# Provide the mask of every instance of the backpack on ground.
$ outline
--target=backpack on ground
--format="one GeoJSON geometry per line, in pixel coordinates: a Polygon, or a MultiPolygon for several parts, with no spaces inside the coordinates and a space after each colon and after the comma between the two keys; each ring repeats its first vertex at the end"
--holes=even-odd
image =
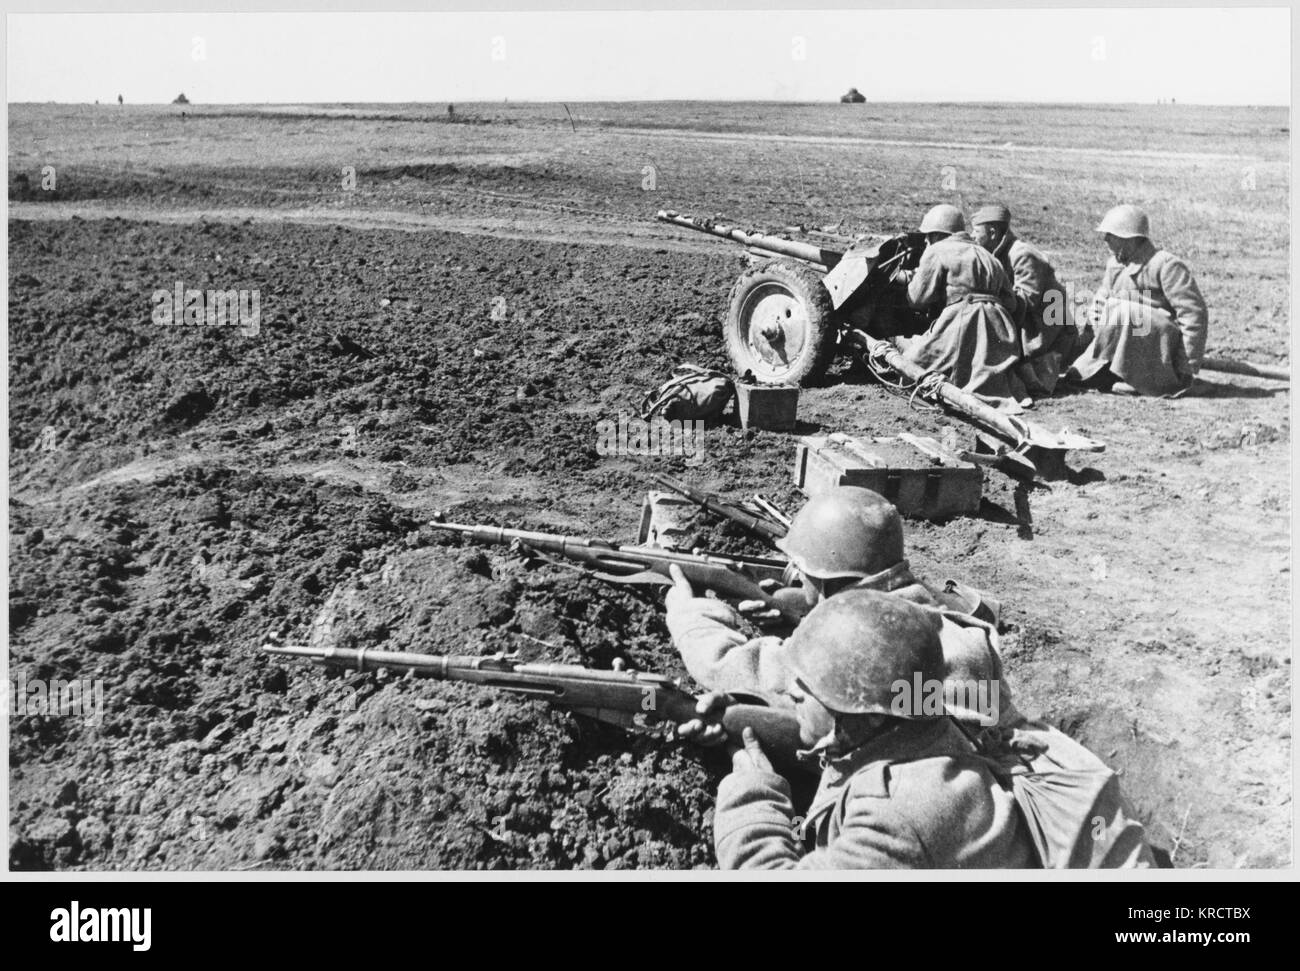
{"type": "Polygon", "coordinates": [[[641,405],[640,417],[647,420],[660,416],[667,420],[697,421],[713,421],[719,419],[735,391],[731,379],[721,372],[684,363],[674,369],[672,378],[658,389],[645,395],[641,405]]]}

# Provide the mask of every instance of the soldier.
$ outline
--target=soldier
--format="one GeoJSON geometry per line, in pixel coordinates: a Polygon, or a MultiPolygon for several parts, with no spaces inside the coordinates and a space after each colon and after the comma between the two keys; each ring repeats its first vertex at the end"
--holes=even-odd
{"type": "Polygon", "coordinates": [[[1060,375],[1076,354],[1074,330],[1064,288],[1057,279],[1053,268],[1038,250],[1013,234],[1010,229],[1011,214],[1005,205],[995,204],[982,207],[972,218],[974,240],[997,258],[1012,282],[1015,304],[1012,316],[1019,328],[1021,362],[1016,372],[1033,396],[1046,396],[1052,393],[1060,375]],[[1045,321],[1045,303],[1048,307],[1045,321]]]}
{"type": "Polygon", "coordinates": [[[1122,393],[1152,395],[1177,395],[1187,391],[1199,369],[1206,342],[1208,315],[1205,301],[1186,263],[1151,243],[1148,214],[1136,206],[1122,205],[1112,208],[1097,227],[1112,254],[1093,306],[1095,337],[1066,374],[1088,386],[1122,393]]]}
{"type": "Polygon", "coordinates": [[[942,679],[944,664],[938,613],[869,589],[851,590],[817,605],[791,640],[789,696],[793,697],[802,740],[822,762],[822,780],[796,838],[790,784],[773,770],[750,728],[744,731],[743,746],[733,749],[733,771],[719,785],[714,820],[715,851],[721,869],[1037,868],[1037,852],[1011,792],[1005,790],[953,720],[931,706],[919,703],[912,688],[942,679]]]}
{"type": "MultiPolygon", "coordinates": [[[[889,594],[935,610],[947,675],[952,681],[997,681],[999,721],[1017,718],[1009,689],[1003,679],[996,627],[971,615],[988,609],[968,588],[957,594],[933,590],[914,577],[905,558],[901,516],[893,505],[873,491],[856,487],[843,487],[812,499],[795,515],[788,533],[778,544],[802,577],[802,595],[811,607],[850,589],[869,589],[889,594]]],[[[689,582],[678,571],[666,601],[666,623],[689,675],[712,692],[700,701],[701,719],[680,726],[680,735],[708,744],[720,741],[722,730],[708,718],[723,704],[719,693],[732,692],[760,695],[779,707],[793,703],[784,693],[789,680],[790,641],[770,634],[752,639],[741,633],[743,615],[719,599],[695,596],[689,582]]],[[[957,714],[972,725],[987,723],[986,714],[966,707],[957,714]]],[[[995,621],[996,610],[984,614],[995,621]]],[[[777,591],[777,599],[792,591],[777,591]]]]}
{"type": "Polygon", "coordinates": [[[916,270],[897,270],[893,279],[908,283],[908,300],[915,308],[941,304],[944,311],[923,335],[900,342],[902,352],[917,364],[945,374],[950,382],[966,391],[1004,397],[1024,398],[1026,390],[1013,371],[1019,359],[1020,345],[1016,327],[1009,313],[1015,305],[1010,279],[996,259],[976,243],[966,231],[963,214],[950,204],[932,207],[921,222],[920,231],[927,236],[928,246],[916,270]]]}

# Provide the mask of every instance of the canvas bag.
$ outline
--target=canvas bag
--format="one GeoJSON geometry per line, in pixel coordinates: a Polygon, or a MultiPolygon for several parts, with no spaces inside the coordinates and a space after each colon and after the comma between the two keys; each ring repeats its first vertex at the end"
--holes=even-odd
{"type": "Polygon", "coordinates": [[[999,781],[1012,792],[1044,868],[1154,868],[1157,864],[1145,839],[1145,831],[1120,791],[1118,775],[1085,747],[1061,731],[1041,723],[1029,722],[1001,734],[983,732],[978,741],[954,718],[954,722],[983,755],[999,768],[999,781]]]}
{"type": "Polygon", "coordinates": [[[667,420],[706,421],[719,419],[735,391],[731,379],[721,372],[691,364],[682,364],[674,369],[672,378],[658,389],[645,395],[641,405],[640,417],[647,420],[660,416],[667,420]]]}

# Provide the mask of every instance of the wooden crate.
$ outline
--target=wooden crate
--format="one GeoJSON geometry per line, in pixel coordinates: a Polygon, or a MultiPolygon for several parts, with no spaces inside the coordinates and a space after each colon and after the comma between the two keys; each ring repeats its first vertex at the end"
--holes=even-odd
{"type": "Polygon", "coordinates": [[[983,475],[980,466],[959,459],[934,439],[908,435],[885,438],[857,439],[838,433],[827,436],[813,436],[800,439],[796,452],[794,479],[796,486],[810,497],[844,486],[862,487],[877,492],[895,505],[902,515],[914,518],[939,519],[978,512],[982,495],[983,475]]]}
{"type": "Polygon", "coordinates": [[[799,388],[790,386],[749,385],[739,381],[735,383],[737,413],[743,428],[747,430],[751,428],[782,432],[794,431],[796,425],[799,388]]]}
{"type": "Polygon", "coordinates": [[[691,535],[690,525],[699,508],[694,502],[672,493],[649,490],[643,503],[637,539],[637,544],[655,546],[671,550],[686,549],[685,543],[691,535]]]}

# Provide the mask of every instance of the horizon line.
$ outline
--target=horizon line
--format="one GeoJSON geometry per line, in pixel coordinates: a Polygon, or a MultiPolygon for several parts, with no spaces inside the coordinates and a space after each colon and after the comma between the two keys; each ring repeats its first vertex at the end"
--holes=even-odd
{"type": "Polygon", "coordinates": [[[828,106],[844,104],[850,109],[891,104],[968,105],[1113,106],[1148,106],[1175,107],[1180,104],[1198,107],[1248,108],[1291,108],[1289,103],[1252,102],[1232,103],[1165,100],[1094,101],[974,100],[941,100],[903,99],[846,103],[837,100],[798,99],[633,98],[629,99],[591,98],[565,98],[538,100],[469,100],[440,98],[428,100],[307,101],[303,100],[277,101],[194,102],[178,105],[173,101],[134,101],[117,105],[112,101],[6,101],[8,106],[201,107],[246,107],[306,106],[425,105],[431,106],[451,104],[500,106],[504,104],[525,105],[608,104],[687,104],[696,103],[711,104],[818,105],[828,106]]]}

